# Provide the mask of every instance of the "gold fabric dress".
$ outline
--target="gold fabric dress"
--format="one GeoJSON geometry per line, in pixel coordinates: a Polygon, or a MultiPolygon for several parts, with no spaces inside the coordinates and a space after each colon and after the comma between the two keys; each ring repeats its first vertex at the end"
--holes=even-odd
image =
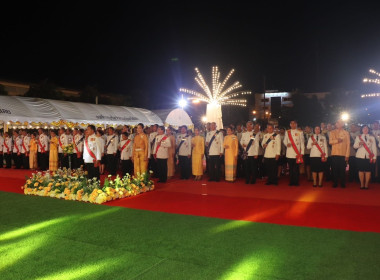
{"type": "Polygon", "coordinates": [[[148,143],[149,141],[147,135],[143,133],[139,134],[138,134],[134,137],[133,148],[133,153],[134,173],[135,177],[138,173],[142,174],[146,172],[147,172],[148,162],[147,157],[148,159],[148,143]]]}
{"type": "Polygon", "coordinates": [[[195,176],[199,176],[203,175],[203,160],[204,150],[205,144],[204,137],[200,136],[194,136],[191,141],[193,146],[192,153],[192,174],[195,176]]]}
{"type": "Polygon", "coordinates": [[[58,168],[58,148],[59,142],[57,137],[53,137],[50,141],[50,145],[49,162],[49,170],[52,171],[56,171],[58,168]]]}
{"type": "Polygon", "coordinates": [[[31,139],[30,142],[30,146],[29,161],[29,165],[30,169],[36,169],[38,168],[37,157],[38,146],[37,141],[36,139],[31,139]]]}
{"type": "Polygon", "coordinates": [[[168,149],[169,156],[167,162],[168,172],[167,176],[169,177],[173,177],[175,173],[175,151],[176,147],[175,142],[175,138],[172,134],[169,138],[171,143],[171,147],[169,148],[168,149]]]}
{"type": "Polygon", "coordinates": [[[238,150],[238,140],[236,135],[228,135],[224,138],[225,158],[225,180],[228,181],[235,181],[236,177],[237,160],[238,150]],[[225,147],[228,146],[228,148],[225,147]]]}

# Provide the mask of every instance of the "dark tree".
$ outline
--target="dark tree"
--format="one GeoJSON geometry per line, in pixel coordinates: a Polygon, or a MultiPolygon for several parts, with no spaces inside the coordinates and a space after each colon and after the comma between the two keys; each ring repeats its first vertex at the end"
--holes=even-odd
{"type": "MultiPolygon", "coordinates": [[[[82,102],[87,103],[91,103],[95,104],[96,103],[96,99],[97,97],[99,98],[101,94],[100,93],[96,86],[86,86],[84,90],[80,92],[79,97],[79,101],[82,102]]],[[[100,101],[100,99],[99,102],[99,103],[105,104],[101,102],[100,101]]]]}
{"type": "Polygon", "coordinates": [[[48,99],[64,100],[64,94],[57,87],[54,83],[47,81],[49,80],[45,80],[40,83],[36,85],[31,85],[29,89],[25,94],[24,96],[31,97],[43,98],[48,99]]]}

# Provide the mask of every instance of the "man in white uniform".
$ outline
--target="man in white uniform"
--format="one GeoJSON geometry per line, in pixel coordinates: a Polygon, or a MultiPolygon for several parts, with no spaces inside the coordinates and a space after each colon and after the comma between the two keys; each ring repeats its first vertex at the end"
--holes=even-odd
{"type": "Polygon", "coordinates": [[[96,178],[100,180],[99,166],[101,159],[101,150],[100,143],[97,139],[96,135],[95,134],[95,126],[91,125],[87,126],[86,135],[87,136],[85,140],[83,153],[83,157],[86,168],[88,172],[88,179],[96,178]]]}
{"type": "Polygon", "coordinates": [[[216,130],[216,123],[212,122],[210,126],[210,131],[207,133],[205,146],[207,154],[209,159],[208,161],[208,165],[209,181],[214,181],[219,182],[221,174],[221,165],[220,158],[223,156],[224,152],[223,144],[224,138],[222,133],[216,130]]]}
{"type": "Polygon", "coordinates": [[[243,133],[241,138],[240,143],[243,149],[243,161],[245,173],[245,184],[256,184],[256,179],[258,175],[258,158],[259,146],[260,140],[255,133],[253,129],[253,122],[248,121],[246,125],[247,131],[243,133]]]}
{"type": "Polygon", "coordinates": [[[179,178],[186,180],[190,179],[191,171],[191,138],[192,137],[187,134],[187,126],[183,125],[180,129],[180,134],[177,136],[176,141],[176,151],[178,154],[179,165],[181,177],[179,178]]]}
{"type": "Polygon", "coordinates": [[[169,156],[169,152],[168,148],[172,147],[171,146],[171,142],[169,138],[164,134],[165,130],[164,126],[159,126],[158,129],[153,151],[153,155],[157,162],[157,170],[158,174],[159,182],[165,183],[167,180],[167,175],[168,171],[167,164],[167,160],[169,156]]]}
{"type": "Polygon", "coordinates": [[[281,136],[274,132],[274,128],[272,124],[267,124],[267,134],[264,135],[262,143],[262,146],[264,150],[264,164],[266,172],[268,176],[268,181],[267,179],[266,185],[278,185],[277,168],[277,163],[281,153],[281,136]]]}

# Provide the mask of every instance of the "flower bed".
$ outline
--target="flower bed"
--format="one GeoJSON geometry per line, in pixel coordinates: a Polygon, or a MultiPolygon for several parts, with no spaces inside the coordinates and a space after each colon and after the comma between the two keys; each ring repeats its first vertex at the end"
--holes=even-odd
{"type": "Polygon", "coordinates": [[[86,178],[87,173],[82,168],[74,170],[68,169],[59,169],[54,172],[47,171],[43,172],[33,173],[31,178],[26,178],[26,184],[21,187],[26,195],[32,195],[45,196],[70,200],[74,200],[100,204],[113,200],[137,195],[144,192],[150,191],[154,189],[154,184],[150,177],[150,173],[139,174],[135,177],[128,174],[121,178],[118,176],[112,181],[110,174],[104,181],[103,187],[100,185],[100,181],[95,178],[91,179],[86,178]]]}

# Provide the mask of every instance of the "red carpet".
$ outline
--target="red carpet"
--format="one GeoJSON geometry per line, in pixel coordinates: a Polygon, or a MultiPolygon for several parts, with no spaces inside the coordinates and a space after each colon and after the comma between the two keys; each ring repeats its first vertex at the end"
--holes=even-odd
{"type": "MultiPolygon", "coordinates": [[[[236,220],[241,220],[289,225],[371,232],[380,232],[380,184],[375,183],[370,185],[369,191],[359,190],[358,184],[354,183],[348,184],[346,189],[337,188],[333,190],[330,183],[325,183],[324,188],[313,188],[310,182],[301,181],[301,187],[288,187],[288,177],[280,179],[280,186],[264,186],[265,181],[260,180],[254,185],[245,185],[241,179],[236,183],[199,181],[173,179],[165,184],[158,184],[155,191],[142,194],[138,196],[109,202],[106,205],[190,215],[204,216],[236,220]]],[[[0,190],[4,191],[22,193],[21,187],[25,181],[25,175],[30,175],[31,171],[19,170],[9,170],[0,169],[0,190]]]]}

